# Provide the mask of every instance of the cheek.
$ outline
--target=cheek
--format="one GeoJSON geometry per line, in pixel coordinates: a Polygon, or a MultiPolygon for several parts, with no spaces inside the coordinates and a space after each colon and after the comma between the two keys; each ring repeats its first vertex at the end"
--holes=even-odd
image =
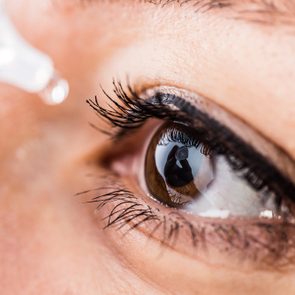
{"type": "MultiPolygon", "coordinates": [[[[42,196],[31,197],[29,191],[25,196],[20,194],[6,195],[15,201],[1,202],[1,209],[0,213],[3,227],[0,228],[2,238],[0,247],[1,253],[1,282],[3,294],[15,294],[36,292],[40,294],[83,294],[94,294],[90,292],[96,289],[95,283],[92,279],[94,274],[98,274],[100,278],[107,280],[105,273],[91,261],[90,253],[95,250],[107,254],[106,250],[98,244],[96,249],[89,244],[93,238],[92,233],[84,229],[89,228],[89,223],[79,216],[79,222],[75,210],[69,205],[65,211],[60,201],[52,200],[52,196],[43,192],[42,196]],[[4,213],[3,207],[7,210],[4,213]],[[6,214],[9,209],[10,213],[6,214]]],[[[59,193],[55,189],[54,193],[59,193]]]]}
{"type": "Polygon", "coordinates": [[[11,156],[14,156],[15,151],[29,138],[33,138],[38,131],[38,116],[34,110],[36,106],[34,102],[30,100],[30,97],[18,90],[6,85],[0,84],[0,132],[1,136],[0,145],[0,161],[1,159],[0,171],[3,170],[6,163],[11,156]]]}
{"type": "MultiPolygon", "coordinates": [[[[152,290],[148,284],[142,281],[130,271],[113,251],[105,232],[101,231],[97,222],[92,219],[93,212],[89,212],[86,206],[82,205],[80,201],[73,197],[72,190],[76,190],[79,186],[89,188],[88,184],[84,184],[86,170],[79,166],[80,174],[65,173],[64,178],[58,181],[52,176],[46,175],[47,183],[38,178],[39,186],[17,191],[9,191],[1,198],[0,215],[1,220],[0,229],[1,240],[0,249],[1,270],[0,275],[1,285],[3,294],[30,294],[35,292],[39,294],[128,294],[132,288],[134,294],[142,294],[143,290],[147,294],[158,294],[157,290],[152,290]],[[80,178],[84,173],[84,179],[80,178]]],[[[96,181],[96,185],[102,185],[96,181]]]]}

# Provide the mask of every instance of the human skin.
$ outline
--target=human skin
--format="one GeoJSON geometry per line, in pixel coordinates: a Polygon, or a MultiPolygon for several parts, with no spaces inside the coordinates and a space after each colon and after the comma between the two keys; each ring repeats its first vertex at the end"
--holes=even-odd
{"type": "MultiPolygon", "coordinates": [[[[98,94],[103,105],[105,97],[101,94],[100,83],[108,93],[112,91],[112,78],[125,80],[126,74],[134,84],[141,86],[170,85],[204,95],[246,123],[289,155],[290,159],[295,159],[295,83],[295,48],[294,25],[281,23],[279,19],[272,25],[237,18],[234,11],[197,12],[190,6],[168,5],[162,8],[132,1],[103,1],[86,5],[83,9],[73,0],[56,1],[53,5],[48,2],[33,0],[12,0],[7,2],[9,12],[18,29],[29,42],[49,54],[53,59],[60,73],[70,81],[71,94],[67,102],[57,107],[46,106],[34,95],[27,94],[10,86],[1,84],[0,89],[0,158],[1,162],[0,171],[0,284],[1,294],[283,294],[295,294],[295,273],[292,264],[283,270],[273,267],[261,268],[253,263],[246,268],[238,266],[230,267],[227,263],[215,264],[203,258],[195,259],[168,248],[163,251],[156,240],[150,240],[147,244],[144,233],[133,231],[122,240],[118,232],[111,229],[101,230],[105,225],[99,212],[94,213],[95,207],[83,203],[80,198],[74,197],[75,193],[105,184],[97,177],[89,179],[88,174],[100,175],[100,166],[88,168],[88,159],[101,152],[107,138],[88,126],[88,121],[100,125],[99,120],[86,103],[86,99],[98,94]]],[[[244,8],[251,4],[244,1],[244,8]]]]}

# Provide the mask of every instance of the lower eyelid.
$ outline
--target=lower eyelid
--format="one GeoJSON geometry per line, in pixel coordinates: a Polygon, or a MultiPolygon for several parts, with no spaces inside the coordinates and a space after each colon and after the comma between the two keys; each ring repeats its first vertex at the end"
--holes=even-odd
{"type": "MultiPolygon", "coordinates": [[[[243,265],[250,265],[250,269],[267,269],[284,270],[295,266],[294,226],[289,224],[278,224],[248,221],[241,221],[234,219],[228,221],[210,220],[193,216],[187,213],[164,207],[155,203],[147,197],[143,195],[138,196],[125,188],[131,184],[123,185],[116,177],[105,177],[109,179],[110,185],[106,184],[105,188],[87,191],[81,195],[98,209],[99,215],[104,218],[104,226],[111,231],[115,230],[117,235],[128,238],[128,234],[132,231],[145,235],[147,239],[157,240],[159,244],[190,257],[194,259],[202,259],[212,265],[222,264],[232,268],[243,265]]],[[[133,186],[132,190],[138,191],[133,186]]]]}

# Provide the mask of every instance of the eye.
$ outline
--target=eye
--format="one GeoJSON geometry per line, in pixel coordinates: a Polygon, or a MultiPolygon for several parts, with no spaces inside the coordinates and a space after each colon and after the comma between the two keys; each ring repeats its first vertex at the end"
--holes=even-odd
{"type": "MultiPolygon", "coordinates": [[[[108,124],[103,131],[109,135],[111,140],[99,162],[113,175],[113,188],[108,186],[86,192],[101,192],[91,199],[90,203],[96,203],[98,209],[105,211],[106,228],[117,226],[120,230],[126,226],[128,231],[141,229],[147,237],[162,241],[162,244],[193,257],[199,256],[201,249],[205,249],[209,246],[223,255],[227,253],[240,259],[244,257],[262,265],[270,264],[280,266],[294,258],[294,201],[295,192],[294,181],[295,169],[292,160],[274,145],[238,119],[207,99],[187,91],[172,87],[158,87],[138,93],[128,86],[126,92],[121,84],[114,83],[114,90],[117,100],[105,93],[109,101],[108,107],[102,107],[97,98],[86,101],[108,124]]],[[[204,257],[208,260],[208,252],[204,257]]]]}
{"type": "MultiPolygon", "coordinates": [[[[144,182],[149,194],[156,200],[165,205],[185,210],[194,214],[206,217],[210,217],[223,218],[231,216],[260,217],[274,217],[281,218],[287,209],[281,200],[265,187],[256,190],[247,183],[243,177],[243,171],[234,170],[229,162],[224,155],[219,155],[208,145],[203,143],[200,139],[201,137],[196,130],[180,124],[170,123],[166,123],[157,131],[150,141],[145,155],[144,172],[144,182]]],[[[256,179],[257,182],[261,180],[256,179]]]]}

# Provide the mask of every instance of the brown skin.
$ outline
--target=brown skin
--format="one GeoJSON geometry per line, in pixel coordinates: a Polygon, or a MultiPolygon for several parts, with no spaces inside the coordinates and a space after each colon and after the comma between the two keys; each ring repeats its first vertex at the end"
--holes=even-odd
{"type": "MultiPolygon", "coordinates": [[[[115,231],[102,231],[103,224],[99,218],[94,218],[93,209],[86,206],[72,196],[77,192],[92,187],[94,182],[85,176],[90,170],[84,160],[105,143],[105,138],[87,125],[89,121],[97,123],[97,119],[84,100],[99,93],[99,83],[110,91],[113,77],[125,79],[127,73],[136,85],[171,85],[204,94],[242,119],[287,152],[295,160],[295,82],[295,37],[282,26],[263,26],[225,18],[221,13],[196,15],[190,8],[167,7],[157,10],[157,19],[152,17],[156,11],[154,5],[129,4],[125,2],[112,4],[102,3],[90,6],[83,11],[76,8],[75,1],[57,1],[57,6],[47,6],[38,0],[20,1],[9,1],[9,11],[17,27],[30,42],[52,56],[59,71],[69,80],[71,87],[71,96],[65,104],[57,107],[44,106],[38,98],[6,85],[0,85],[0,131],[1,135],[0,150],[1,203],[0,208],[0,278],[1,294],[226,294],[283,294],[295,294],[295,271],[278,272],[274,270],[243,270],[211,265],[204,260],[194,260],[172,250],[167,250],[159,257],[159,247],[156,241],[146,242],[146,238],[138,232],[134,232],[121,241],[115,231]]],[[[102,184],[98,179],[93,186],[98,187],[102,184]]]]}

